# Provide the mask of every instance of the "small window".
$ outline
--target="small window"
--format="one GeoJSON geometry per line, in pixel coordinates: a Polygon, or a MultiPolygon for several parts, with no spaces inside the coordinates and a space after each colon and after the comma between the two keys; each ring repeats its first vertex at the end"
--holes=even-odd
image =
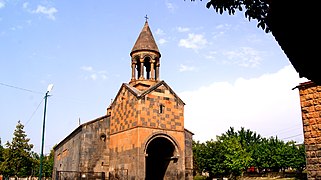
{"type": "Polygon", "coordinates": [[[164,113],[165,106],[162,104],[160,104],[159,108],[159,112],[160,114],[164,113]]]}
{"type": "Polygon", "coordinates": [[[102,133],[100,136],[100,140],[104,141],[105,143],[106,138],[106,134],[102,133]]]}

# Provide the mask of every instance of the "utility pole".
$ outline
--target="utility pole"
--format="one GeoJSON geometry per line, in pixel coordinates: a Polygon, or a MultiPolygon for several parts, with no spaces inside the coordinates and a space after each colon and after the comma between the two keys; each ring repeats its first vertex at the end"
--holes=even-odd
{"type": "Polygon", "coordinates": [[[43,123],[42,132],[42,143],[41,148],[40,161],[39,176],[38,180],[41,180],[42,178],[42,174],[43,160],[43,156],[44,142],[45,126],[46,113],[47,99],[50,96],[49,93],[52,89],[53,88],[53,84],[49,84],[47,90],[47,91],[44,98],[45,98],[44,111],[43,123]]]}

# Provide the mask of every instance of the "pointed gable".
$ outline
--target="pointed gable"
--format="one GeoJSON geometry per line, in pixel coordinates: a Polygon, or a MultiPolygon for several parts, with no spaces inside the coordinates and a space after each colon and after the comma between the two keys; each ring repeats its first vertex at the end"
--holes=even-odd
{"type": "Polygon", "coordinates": [[[133,95],[138,99],[139,99],[143,98],[149,94],[156,93],[161,93],[163,97],[164,95],[162,94],[167,94],[168,98],[169,96],[173,96],[173,98],[177,99],[177,101],[183,105],[185,105],[185,104],[180,98],[170,87],[165,81],[160,81],[160,82],[148,88],[147,90],[141,91],[133,87],[126,83],[123,83],[116,96],[113,101],[108,108],[108,109],[112,107],[116,102],[117,100],[121,98],[122,94],[126,91],[130,92],[133,95]],[[166,89],[167,91],[163,90],[166,89]]]}
{"type": "Polygon", "coordinates": [[[164,97],[167,98],[174,97],[177,101],[183,105],[185,105],[185,104],[179,97],[170,87],[165,81],[161,81],[153,86],[152,86],[141,94],[142,97],[145,96],[149,94],[162,94],[160,95],[164,97]]]}

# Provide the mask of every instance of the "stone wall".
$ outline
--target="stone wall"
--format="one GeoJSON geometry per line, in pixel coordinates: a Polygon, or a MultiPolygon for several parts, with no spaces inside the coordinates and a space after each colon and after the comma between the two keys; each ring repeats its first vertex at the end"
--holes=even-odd
{"type": "Polygon", "coordinates": [[[77,176],[77,173],[73,172],[104,172],[108,175],[109,161],[109,151],[108,147],[109,143],[109,116],[106,115],[89,122],[82,124],[56,146],[54,148],[54,159],[53,178],[55,178],[57,174],[57,171],[68,171],[70,176],[77,176]]]}
{"type": "Polygon", "coordinates": [[[94,119],[94,123],[87,123],[83,125],[82,132],[82,137],[80,157],[80,162],[79,167],[80,171],[85,172],[104,172],[108,173],[109,163],[109,138],[110,140],[109,133],[109,116],[104,116],[95,120],[94,119]]]}
{"type": "Polygon", "coordinates": [[[192,180],[193,178],[193,148],[192,150],[193,142],[193,138],[192,140],[193,133],[185,129],[185,179],[192,180]]]}
{"type": "MultiPolygon", "coordinates": [[[[146,127],[171,130],[184,131],[184,104],[164,83],[159,85],[155,90],[151,88],[142,93],[147,95],[142,96],[129,90],[129,87],[123,86],[122,87],[119,92],[111,106],[109,111],[111,114],[111,122],[110,130],[111,134],[113,134],[137,127],[146,127]]],[[[133,87],[130,88],[134,89],[133,87]]]]}
{"type": "Polygon", "coordinates": [[[54,148],[54,173],[57,171],[79,171],[80,155],[79,156],[80,152],[81,146],[80,148],[81,140],[82,129],[83,128],[79,127],[68,136],[60,143],[56,146],[54,148]]]}
{"type": "Polygon", "coordinates": [[[306,150],[307,169],[308,173],[307,175],[309,180],[321,179],[321,87],[310,81],[309,82],[301,83],[298,87],[299,89],[301,106],[303,126],[304,136],[304,142],[306,150]]]}

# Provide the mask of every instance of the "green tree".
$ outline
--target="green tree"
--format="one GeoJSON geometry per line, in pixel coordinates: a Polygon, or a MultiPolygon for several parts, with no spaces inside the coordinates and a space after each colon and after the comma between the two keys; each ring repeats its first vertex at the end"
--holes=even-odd
{"type": "Polygon", "coordinates": [[[298,172],[302,172],[306,167],[306,156],[305,145],[303,144],[299,144],[301,145],[295,145],[296,149],[295,153],[296,153],[294,160],[294,165],[292,167],[296,169],[298,172]]]}
{"type": "Polygon", "coordinates": [[[299,145],[297,145],[296,146],[295,141],[290,141],[286,143],[284,149],[284,157],[282,162],[283,162],[284,169],[289,168],[295,169],[297,172],[301,172],[305,169],[306,165],[305,152],[305,148],[303,144],[299,145]]]}
{"type": "Polygon", "coordinates": [[[223,177],[226,173],[226,169],[223,164],[224,160],[225,159],[224,154],[218,141],[211,140],[209,141],[204,142],[206,143],[194,142],[193,145],[193,151],[194,163],[195,167],[199,174],[205,172],[209,174],[209,178],[211,179],[214,177],[223,177]]]}
{"type": "Polygon", "coordinates": [[[40,159],[40,155],[34,152],[31,152],[32,161],[32,165],[31,176],[36,177],[40,176],[39,175],[40,159]]]}
{"type": "Polygon", "coordinates": [[[230,136],[226,136],[223,138],[218,136],[218,140],[222,150],[223,151],[220,152],[224,154],[224,158],[223,165],[226,169],[225,170],[225,175],[228,175],[230,179],[236,179],[236,177],[240,176],[249,166],[252,159],[251,160],[251,155],[247,150],[246,148],[242,146],[241,140],[240,136],[236,136],[232,135],[230,136]]]}
{"type": "MultiPolygon", "coordinates": [[[[1,138],[0,139],[0,165],[2,163],[3,159],[3,153],[4,149],[2,145],[1,138]]],[[[1,175],[1,171],[0,173],[1,175]]]]}
{"type": "Polygon", "coordinates": [[[1,137],[0,140],[0,174],[3,174],[3,172],[1,167],[3,163],[4,158],[3,160],[3,158],[5,150],[3,146],[2,147],[1,137]]]}
{"type": "MultiPolygon", "coordinates": [[[[241,129],[237,131],[235,131],[233,127],[230,127],[226,133],[221,135],[221,139],[232,137],[237,137],[242,148],[243,149],[244,149],[252,158],[253,154],[257,147],[261,142],[262,138],[260,135],[255,132],[254,132],[249,129],[245,130],[244,126],[243,128],[242,126],[241,129]]],[[[249,162],[249,166],[255,166],[254,158],[253,160],[251,157],[251,161],[249,162]]]]}
{"type": "Polygon", "coordinates": [[[228,177],[231,179],[235,179],[252,166],[256,167],[260,172],[267,171],[273,171],[277,172],[290,168],[295,169],[299,172],[303,171],[305,167],[305,152],[304,145],[295,145],[295,141],[290,141],[286,143],[276,137],[264,138],[248,129],[241,128],[239,131],[235,131],[231,126],[227,131],[220,136],[217,136],[216,141],[212,140],[203,143],[197,142],[193,142],[194,164],[195,169],[200,173],[206,171],[209,175],[209,179],[216,178],[228,177]]]}
{"type": "Polygon", "coordinates": [[[3,161],[1,164],[0,168],[4,174],[4,175],[8,176],[25,177],[30,175],[31,173],[32,168],[32,164],[31,149],[33,148],[33,144],[29,144],[29,139],[30,140],[25,133],[24,128],[24,127],[19,120],[17,126],[16,124],[16,129],[14,130],[12,142],[7,142],[6,145],[7,148],[5,149],[3,157],[3,161]]]}
{"type": "MultiPolygon", "coordinates": [[[[229,15],[234,15],[236,11],[241,11],[245,10],[245,14],[244,12],[245,17],[249,19],[249,20],[254,19],[258,21],[257,27],[263,29],[267,34],[271,31],[267,24],[267,18],[269,10],[269,4],[270,0],[209,0],[206,5],[207,8],[211,8],[211,7],[218,13],[222,14],[227,11],[229,15]]],[[[196,0],[192,0],[190,1],[194,1],[196,0]]]]}
{"type": "Polygon", "coordinates": [[[54,150],[52,149],[49,154],[44,157],[44,162],[43,173],[45,177],[52,177],[52,173],[54,164],[54,150]]]}
{"type": "MultiPolygon", "coordinates": [[[[53,166],[54,162],[54,150],[52,149],[49,154],[45,155],[44,154],[43,161],[43,165],[42,176],[45,177],[52,177],[53,166]]],[[[40,154],[38,154],[34,152],[31,153],[32,159],[32,171],[31,175],[37,177],[39,176],[40,158],[40,154]]]]}
{"type": "Polygon", "coordinates": [[[261,172],[265,169],[269,168],[268,159],[269,161],[270,155],[268,152],[269,152],[269,148],[268,139],[266,138],[262,138],[259,144],[257,144],[253,150],[252,157],[252,166],[256,167],[259,171],[260,172],[261,172]]]}
{"type": "Polygon", "coordinates": [[[269,167],[272,171],[277,172],[278,172],[284,168],[284,165],[283,160],[285,157],[284,149],[285,143],[281,140],[280,140],[276,137],[270,137],[268,143],[269,141],[268,151],[269,149],[268,153],[270,156],[269,163],[269,167]]]}

